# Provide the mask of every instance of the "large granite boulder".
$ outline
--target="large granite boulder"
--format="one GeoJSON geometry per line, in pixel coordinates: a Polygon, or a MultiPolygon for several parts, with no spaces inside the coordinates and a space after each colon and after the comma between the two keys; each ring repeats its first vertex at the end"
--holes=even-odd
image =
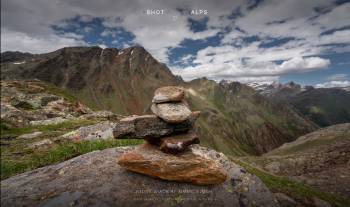
{"type": "Polygon", "coordinates": [[[124,153],[134,150],[134,147],[113,148],[89,153],[55,165],[51,165],[18,175],[1,181],[1,206],[103,206],[123,207],[128,206],[239,206],[276,206],[278,205],[273,194],[268,189],[257,177],[247,172],[239,166],[227,159],[224,155],[213,150],[198,146],[191,147],[197,153],[210,158],[215,159],[220,162],[226,171],[228,176],[225,182],[219,185],[201,186],[183,183],[165,181],[125,170],[117,164],[117,158],[124,153]]]}

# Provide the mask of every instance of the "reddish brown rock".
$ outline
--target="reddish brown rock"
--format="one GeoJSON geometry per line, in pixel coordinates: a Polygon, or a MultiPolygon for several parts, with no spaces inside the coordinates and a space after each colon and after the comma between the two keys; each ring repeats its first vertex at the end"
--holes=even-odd
{"type": "Polygon", "coordinates": [[[151,101],[154,103],[174,102],[181,101],[184,97],[184,90],[182,87],[172,86],[168,86],[160,88],[159,88],[155,91],[153,100],[151,101]]]}
{"type": "Polygon", "coordinates": [[[119,165],[131,171],[166,180],[191,183],[201,185],[210,185],[223,183],[226,179],[227,175],[226,171],[222,168],[221,164],[209,158],[196,154],[191,150],[179,155],[166,154],[160,151],[157,146],[149,144],[144,144],[137,147],[135,150],[124,153],[118,160],[119,165]]]}

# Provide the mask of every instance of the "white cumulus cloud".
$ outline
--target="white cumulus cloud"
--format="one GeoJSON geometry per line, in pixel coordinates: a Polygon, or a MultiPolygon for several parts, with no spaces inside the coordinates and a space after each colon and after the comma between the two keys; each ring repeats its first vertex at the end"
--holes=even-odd
{"type": "Polygon", "coordinates": [[[336,74],[332,75],[328,77],[327,76],[327,80],[332,81],[341,81],[346,79],[347,78],[347,74],[336,74]]]}
{"type": "Polygon", "coordinates": [[[350,87],[350,81],[331,81],[327,82],[321,83],[315,85],[316,88],[328,88],[339,87],[341,88],[346,87],[350,87]]]}
{"type": "Polygon", "coordinates": [[[69,33],[63,36],[59,36],[54,34],[43,36],[31,36],[25,33],[19,32],[10,31],[4,28],[1,32],[1,51],[20,51],[34,53],[38,54],[39,53],[51,52],[55,50],[59,49],[63,47],[74,46],[78,46],[89,45],[80,39],[82,38],[74,34],[69,33]]]}

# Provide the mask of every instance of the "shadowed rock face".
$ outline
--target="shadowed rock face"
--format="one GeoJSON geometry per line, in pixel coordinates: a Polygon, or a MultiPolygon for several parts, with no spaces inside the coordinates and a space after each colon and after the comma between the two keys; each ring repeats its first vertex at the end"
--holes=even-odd
{"type": "Polygon", "coordinates": [[[194,132],[188,132],[190,133],[177,135],[166,137],[168,138],[163,138],[161,139],[160,148],[161,151],[166,153],[170,153],[174,154],[184,152],[187,148],[188,147],[193,144],[199,144],[200,142],[198,135],[194,132]]]}
{"type": "Polygon", "coordinates": [[[160,150],[165,153],[176,154],[186,151],[188,147],[194,144],[199,144],[200,140],[197,134],[198,133],[196,133],[192,131],[187,132],[189,133],[184,134],[180,134],[159,138],[146,138],[147,142],[153,145],[158,146],[159,146],[160,150]]]}
{"type": "Polygon", "coordinates": [[[255,176],[248,173],[240,167],[227,159],[224,155],[213,150],[197,146],[195,146],[191,149],[205,157],[209,157],[216,160],[223,165],[228,174],[228,177],[225,182],[219,185],[211,186],[199,186],[183,183],[179,183],[161,180],[128,171],[122,168],[116,163],[116,159],[122,154],[134,149],[134,147],[114,148],[101,151],[97,151],[80,156],[62,163],[45,167],[6,179],[1,182],[1,206],[67,206],[71,205],[76,206],[169,206],[174,205],[189,206],[277,206],[274,196],[260,180],[255,176]]]}

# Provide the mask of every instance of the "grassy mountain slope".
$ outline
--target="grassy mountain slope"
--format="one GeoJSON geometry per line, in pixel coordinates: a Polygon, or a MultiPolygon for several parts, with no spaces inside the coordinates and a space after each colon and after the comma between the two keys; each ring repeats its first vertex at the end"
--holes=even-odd
{"type": "Polygon", "coordinates": [[[238,158],[231,158],[241,166],[242,166],[249,172],[258,176],[267,186],[272,192],[278,193],[282,193],[288,195],[296,201],[296,206],[321,206],[315,203],[315,201],[320,200],[328,202],[326,205],[331,205],[337,207],[349,206],[350,202],[349,198],[327,191],[322,191],[306,184],[294,180],[284,176],[277,176],[270,173],[262,169],[257,168],[256,166],[254,167],[238,158]]]}
{"type": "Polygon", "coordinates": [[[255,166],[257,166],[276,175],[287,176],[293,179],[331,193],[343,195],[348,198],[350,197],[350,191],[348,187],[350,184],[349,167],[350,159],[350,123],[335,125],[321,129],[305,135],[290,143],[286,143],[280,147],[275,149],[260,157],[249,157],[241,158],[255,166]]]}
{"type": "Polygon", "coordinates": [[[204,140],[204,144],[226,153],[239,155],[244,153],[259,154],[269,151],[277,147],[286,142],[294,140],[296,137],[316,129],[315,125],[299,116],[292,108],[287,105],[281,106],[278,102],[273,102],[258,94],[251,88],[237,82],[230,83],[222,82],[218,84],[216,82],[205,79],[197,79],[186,84],[189,96],[189,102],[193,109],[203,111],[199,121],[200,132],[204,140]]]}
{"type": "Polygon", "coordinates": [[[16,64],[7,62],[1,64],[2,72],[2,79],[21,78],[25,78],[29,79],[34,78],[49,82],[66,89],[92,108],[101,108],[113,111],[122,114],[143,114],[149,105],[148,101],[157,87],[177,84],[180,79],[172,75],[170,71],[165,65],[160,63],[155,59],[141,47],[133,47],[121,51],[113,48],[103,49],[96,47],[74,47],[72,48],[64,48],[51,53],[36,56],[36,58],[28,60],[22,64],[16,64]]]}

